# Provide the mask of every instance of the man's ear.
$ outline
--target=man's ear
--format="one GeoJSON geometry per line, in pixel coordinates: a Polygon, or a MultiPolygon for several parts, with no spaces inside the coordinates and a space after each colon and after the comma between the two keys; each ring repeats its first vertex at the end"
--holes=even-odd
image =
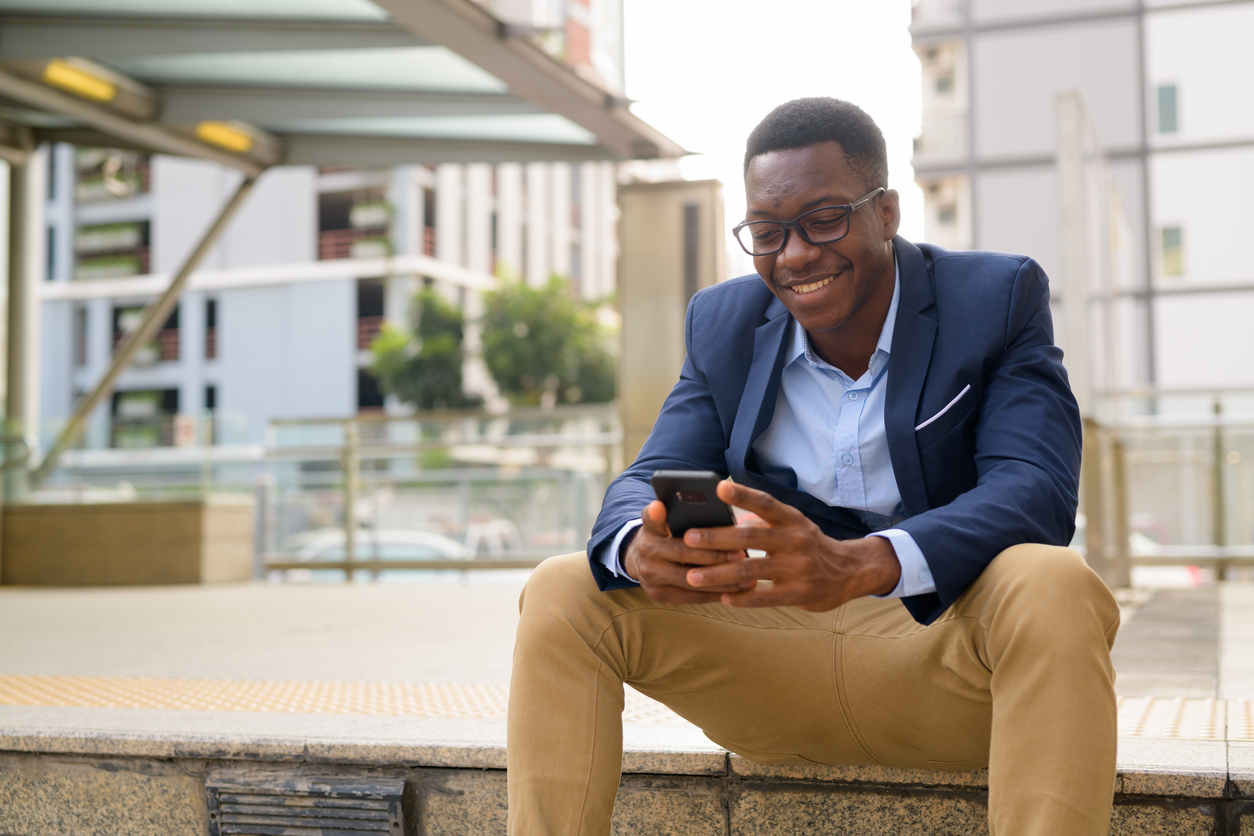
{"type": "Polygon", "coordinates": [[[877,202],[877,206],[882,226],[884,240],[890,240],[895,237],[900,225],[900,210],[899,193],[894,189],[888,189],[882,194],[877,202]]]}

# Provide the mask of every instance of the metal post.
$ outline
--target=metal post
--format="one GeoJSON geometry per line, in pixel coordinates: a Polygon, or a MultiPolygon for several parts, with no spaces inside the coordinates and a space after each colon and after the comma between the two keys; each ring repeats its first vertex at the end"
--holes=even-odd
{"type": "Polygon", "coordinates": [[[62,453],[76,441],[91,413],[99,403],[111,394],[117,378],[130,364],[138,350],[153,339],[173,310],[184,286],[192,273],[223,231],[256,182],[252,177],[245,177],[196,246],[173,277],[169,286],[157,300],[146,307],[140,326],[126,334],[114,355],[113,362],[91,393],[78,401],[70,418],[57,440],[31,478],[32,485],[37,486],[51,473],[62,453]]]}
{"type": "Polygon", "coordinates": [[[1129,508],[1127,488],[1126,451],[1122,438],[1116,435],[1112,439],[1111,451],[1113,484],[1113,497],[1114,545],[1111,563],[1109,567],[1111,574],[1111,585],[1115,588],[1126,588],[1131,586],[1130,572],[1131,568],[1129,508]]]}
{"type": "Polygon", "coordinates": [[[1214,543],[1219,549],[1221,558],[1216,562],[1216,580],[1224,581],[1227,570],[1227,561],[1223,559],[1224,550],[1227,544],[1227,521],[1225,504],[1224,463],[1226,456],[1224,448],[1224,435],[1222,429],[1222,401],[1217,393],[1213,404],[1214,424],[1213,434],[1212,477],[1213,514],[1214,543]]]}
{"type": "MultiPolygon", "coordinates": [[[[6,434],[22,438],[26,433],[27,393],[28,383],[27,366],[29,297],[28,256],[30,225],[28,207],[32,176],[28,163],[9,165],[7,320],[5,413],[6,434]]],[[[20,500],[26,492],[27,480],[23,469],[13,468],[4,471],[4,499],[6,503],[20,500]]]]}
{"type": "Polygon", "coordinates": [[[265,576],[265,557],[271,550],[269,546],[270,519],[274,488],[274,479],[271,473],[263,472],[256,478],[254,516],[254,551],[252,569],[252,577],[259,580],[265,576]]]}
{"type": "Polygon", "coordinates": [[[1084,500],[1083,505],[1086,522],[1086,558],[1089,565],[1107,584],[1111,586],[1111,575],[1108,557],[1108,543],[1106,535],[1106,517],[1104,481],[1102,470],[1103,453],[1102,432],[1097,422],[1090,418],[1085,418],[1083,424],[1083,447],[1081,471],[1081,481],[1084,500]]]}
{"type": "MultiPolygon", "coordinates": [[[[345,560],[349,563],[356,561],[355,533],[357,528],[356,519],[356,505],[359,492],[359,429],[357,423],[351,419],[345,422],[344,429],[345,443],[342,461],[344,484],[344,499],[343,522],[345,538],[345,560]]],[[[352,582],[354,574],[350,568],[346,573],[346,581],[352,582]]]]}

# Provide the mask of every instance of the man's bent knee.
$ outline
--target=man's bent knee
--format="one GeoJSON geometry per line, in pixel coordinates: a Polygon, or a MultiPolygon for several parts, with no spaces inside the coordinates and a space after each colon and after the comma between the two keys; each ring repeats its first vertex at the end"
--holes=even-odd
{"type": "Polygon", "coordinates": [[[541,562],[529,577],[520,596],[519,606],[520,612],[527,597],[560,600],[597,591],[585,553],[580,552],[551,557],[541,562]]]}
{"type": "Polygon", "coordinates": [[[1039,622],[1057,630],[1065,623],[1080,619],[1097,624],[1111,643],[1118,624],[1119,610],[1111,592],[1078,552],[1071,549],[1037,544],[1022,544],[1003,551],[989,565],[970,591],[977,600],[971,602],[988,617],[992,610],[1001,610],[1002,620],[1007,616],[1018,622],[1039,622]]]}

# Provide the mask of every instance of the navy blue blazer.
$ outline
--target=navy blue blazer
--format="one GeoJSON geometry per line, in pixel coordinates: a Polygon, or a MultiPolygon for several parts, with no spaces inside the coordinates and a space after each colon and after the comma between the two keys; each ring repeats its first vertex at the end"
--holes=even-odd
{"type": "MultiPolygon", "coordinates": [[[[957,599],[1000,551],[1020,543],[1068,544],[1074,532],[1081,449],[1080,414],[1054,341],[1046,275],[1036,262],[1023,256],[984,252],[955,252],[894,238],[901,289],[888,370],[885,420],[891,463],[907,517],[898,527],[912,535],[927,559],[937,592],[902,599],[916,620],[929,624],[957,599]]],[[[605,545],[654,498],[648,479],[657,469],[702,469],[718,472],[799,508],[831,538],[863,538],[869,529],[849,510],[830,506],[789,485],[762,476],[751,446],[772,419],[792,317],[756,273],[707,288],[694,296],[686,316],[687,357],[681,373],[636,461],[609,486],[588,547],[589,556],[605,545]]],[[[602,590],[633,586],[591,558],[591,569],[602,590]]]]}

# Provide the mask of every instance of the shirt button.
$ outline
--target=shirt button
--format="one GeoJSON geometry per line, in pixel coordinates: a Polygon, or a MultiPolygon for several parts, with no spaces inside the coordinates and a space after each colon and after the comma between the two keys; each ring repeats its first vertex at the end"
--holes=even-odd
{"type": "Polygon", "coordinates": [[[842,462],[846,465],[851,465],[853,462],[853,457],[849,454],[844,454],[842,457],[842,462]]]}
{"type": "Polygon", "coordinates": [[[855,401],[859,399],[859,394],[857,391],[849,392],[849,399],[855,401]]]}

